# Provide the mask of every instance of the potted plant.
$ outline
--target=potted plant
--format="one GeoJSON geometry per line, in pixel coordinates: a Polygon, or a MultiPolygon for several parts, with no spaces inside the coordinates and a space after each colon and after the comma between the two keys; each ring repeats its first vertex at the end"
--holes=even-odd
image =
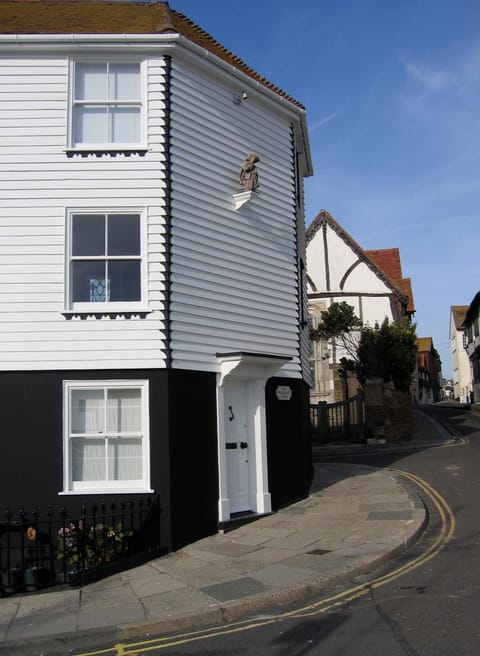
{"type": "Polygon", "coordinates": [[[132,535],[132,531],[126,531],[120,522],[113,526],[107,526],[100,522],[87,527],[81,519],[77,522],[71,521],[65,526],[59,529],[57,536],[58,542],[57,559],[65,559],[70,568],[67,572],[68,582],[72,585],[77,585],[81,583],[82,572],[89,569],[100,567],[120,557],[124,552],[128,538],[132,535]]]}
{"type": "Polygon", "coordinates": [[[33,592],[37,590],[47,586],[50,582],[50,570],[47,568],[39,566],[34,566],[27,568],[24,572],[24,576],[25,592],[33,592]]]}

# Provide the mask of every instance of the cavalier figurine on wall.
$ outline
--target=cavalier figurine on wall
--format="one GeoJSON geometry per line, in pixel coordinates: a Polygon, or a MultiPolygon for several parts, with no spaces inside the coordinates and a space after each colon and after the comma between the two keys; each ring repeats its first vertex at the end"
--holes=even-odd
{"type": "Polygon", "coordinates": [[[244,161],[240,173],[240,182],[246,191],[256,191],[259,185],[258,178],[258,173],[255,164],[260,161],[260,157],[255,152],[251,152],[244,161]]]}

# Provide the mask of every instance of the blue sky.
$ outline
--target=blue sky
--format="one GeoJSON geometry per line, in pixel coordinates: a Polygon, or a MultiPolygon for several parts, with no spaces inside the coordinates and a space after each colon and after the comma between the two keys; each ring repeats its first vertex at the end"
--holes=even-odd
{"type": "Polygon", "coordinates": [[[479,289],[480,209],[480,6],[479,0],[245,0],[238,3],[225,0],[170,0],[171,7],[185,14],[262,75],[295,97],[306,107],[315,176],[306,180],[306,225],[325,207],[364,249],[399,247],[404,277],[412,277],[418,336],[431,336],[442,359],[443,375],[451,376],[452,369],[449,346],[450,305],[469,304],[479,289]]]}

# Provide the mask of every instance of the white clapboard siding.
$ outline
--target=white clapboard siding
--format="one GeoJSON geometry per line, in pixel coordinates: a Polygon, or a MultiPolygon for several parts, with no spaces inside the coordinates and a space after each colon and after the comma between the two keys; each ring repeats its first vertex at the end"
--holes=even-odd
{"type": "Polygon", "coordinates": [[[282,368],[280,375],[300,377],[298,326],[298,294],[295,201],[291,131],[289,118],[273,111],[253,93],[240,105],[233,104],[233,90],[173,59],[172,69],[171,139],[172,169],[171,345],[173,367],[218,371],[215,353],[241,351],[283,355],[291,358],[291,362],[282,368]],[[250,151],[257,151],[261,160],[257,165],[260,183],[259,191],[252,200],[238,211],[234,211],[233,194],[240,192],[239,173],[244,159],[250,151]]]}
{"type": "Polygon", "coordinates": [[[67,56],[31,57],[26,55],[16,58],[0,58],[0,370],[11,370],[152,368],[165,366],[167,345],[164,314],[166,293],[165,254],[166,235],[165,180],[165,69],[162,57],[149,58],[145,68],[148,112],[146,128],[147,155],[143,156],[67,157],[68,83],[69,62],[67,56]],[[149,313],[143,318],[129,318],[119,314],[101,318],[70,319],[65,312],[65,248],[66,213],[68,209],[113,211],[128,209],[143,210],[146,220],[146,300],[149,313]]]}

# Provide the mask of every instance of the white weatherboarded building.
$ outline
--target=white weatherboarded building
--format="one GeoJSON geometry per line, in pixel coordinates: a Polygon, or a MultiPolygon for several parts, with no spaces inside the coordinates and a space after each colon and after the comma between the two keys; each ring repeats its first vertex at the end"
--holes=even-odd
{"type": "MultiPolygon", "coordinates": [[[[453,396],[454,400],[464,403],[471,403],[473,396],[472,373],[471,361],[468,354],[466,348],[468,344],[468,332],[463,325],[470,307],[469,305],[457,305],[450,308],[450,343],[453,371],[453,385],[454,389],[453,396]]],[[[472,342],[473,332],[472,333],[470,342],[472,342]]]]}
{"type": "Polygon", "coordinates": [[[310,465],[308,418],[308,341],[304,297],[303,176],[312,175],[304,107],[256,73],[167,3],[57,2],[0,2],[0,380],[6,436],[0,484],[3,500],[17,504],[74,503],[74,498],[161,494],[162,534],[169,549],[216,530],[238,513],[265,513],[308,492],[310,465]],[[238,181],[242,164],[251,152],[258,154],[253,190],[238,181]],[[17,455],[29,451],[19,480],[17,455]]]}

